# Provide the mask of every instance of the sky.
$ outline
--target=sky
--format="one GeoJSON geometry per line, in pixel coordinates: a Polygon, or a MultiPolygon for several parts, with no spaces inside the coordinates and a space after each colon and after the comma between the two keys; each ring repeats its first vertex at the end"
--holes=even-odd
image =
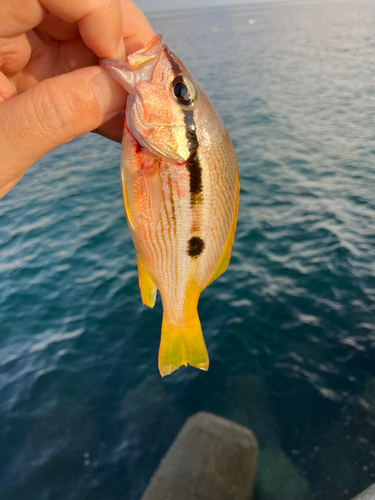
{"type": "Polygon", "coordinates": [[[174,11],[184,9],[209,7],[229,5],[237,5],[253,3],[263,3],[269,1],[276,1],[274,0],[133,0],[141,9],[145,13],[168,11],[174,11]]]}

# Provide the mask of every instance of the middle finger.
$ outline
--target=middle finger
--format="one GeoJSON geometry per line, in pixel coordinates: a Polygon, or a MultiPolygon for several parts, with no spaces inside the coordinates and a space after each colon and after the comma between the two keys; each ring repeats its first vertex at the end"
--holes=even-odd
{"type": "Polygon", "coordinates": [[[21,35],[12,37],[0,38],[0,71],[1,71],[8,76],[15,74],[22,70],[26,65],[30,58],[32,50],[30,41],[25,33],[21,35]]]}

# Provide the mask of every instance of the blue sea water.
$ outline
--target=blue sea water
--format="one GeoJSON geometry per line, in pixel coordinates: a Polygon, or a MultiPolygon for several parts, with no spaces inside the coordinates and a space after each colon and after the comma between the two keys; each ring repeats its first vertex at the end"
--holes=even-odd
{"type": "Polygon", "coordinates": [[[151,24],[195,75],[219,111],[232,138],[238,158],[242,195],[230,269],[201,295],[199,312],[211,363],[208,373],[185,367],[162,380],[156,367],[162,312],[159,298],[153,311],[142,306],[139,294],[135,255],[124,217],[119,177],[119,152],[115,144],[91,133],[53,151],[37,163],[0,203],[0,497],[4,500],[138,500],[155,468],[186,418],[199,410],[211,411],[254,429],[260,445],[256,498],[284,500],[346,500],[375,481],[375,2],[312,4],[282,3],[151,15],[151,24]]]}

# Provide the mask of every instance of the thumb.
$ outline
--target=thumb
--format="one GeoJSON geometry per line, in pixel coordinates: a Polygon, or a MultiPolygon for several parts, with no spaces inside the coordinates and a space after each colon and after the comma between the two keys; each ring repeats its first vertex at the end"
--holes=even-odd
{"type": "Polygon", "coordinates": [[[69,73],[45,80],[21,94],[6,101],[0,103],[0,150],[1,154],[0,171],[0,197],[12,188],[30,166],[46,153],[57,146],[95,129],[109,120],[125,108],[127,94],[122,87],[100,67],[86,67],[69,73]]]}

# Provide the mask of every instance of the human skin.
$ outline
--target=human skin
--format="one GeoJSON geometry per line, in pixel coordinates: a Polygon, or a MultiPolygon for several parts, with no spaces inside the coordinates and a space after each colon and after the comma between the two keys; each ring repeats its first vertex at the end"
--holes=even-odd
{"type": "Polygon", "coordinates": [[[108,138],[121,142],[122,132],[122,112],[125,107],[127,94],[122,87],[97,65],[99,58],[112,58],[124,61],[129,54],[145,46],[155,35],[143,13],[129,0],[13,0],[0,2],[0,198],[13,188],[29,167],[50,150],[90,131],[95,131],[108,138]]]}

